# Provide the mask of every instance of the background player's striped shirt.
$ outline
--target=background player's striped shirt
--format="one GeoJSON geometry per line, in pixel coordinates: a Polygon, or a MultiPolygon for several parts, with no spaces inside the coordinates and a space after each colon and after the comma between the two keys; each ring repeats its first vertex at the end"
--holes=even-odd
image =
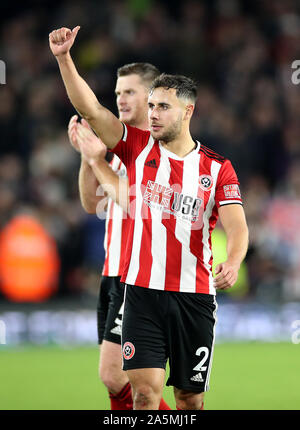
{"type": "MultiPolygon", "coordinates": [[[[105,255],[105,259],[102,274],[104,276],[108,276],[113,277],[122,275],[127,237],[127,225],[129,221],[128,216],[124,214],[122,208],[110,198],[108,199],[105,229],[104,243],[105,255]]],[[[126,167],[115,154],[109,163],[114,171],[121,177],[126,177],[126,167]]]]}
{"type": "Polygon", "coordinates": [[[122,139],[113,150],[126,165],[130,188],[135,183],[137,197],[130,195],[130,211],[131,221],[122,282],[147,288],[183,292],[216,294],[213,284],[212,265],[211,233],[216,224],[219,206],[236,203],[242,204],[238,179],[230,161],[220,156],[198,142],[195,142],[195,149],[182,159],[169,151],[151,137],[150,132],[124,125],[124,134],[122,139]]]}

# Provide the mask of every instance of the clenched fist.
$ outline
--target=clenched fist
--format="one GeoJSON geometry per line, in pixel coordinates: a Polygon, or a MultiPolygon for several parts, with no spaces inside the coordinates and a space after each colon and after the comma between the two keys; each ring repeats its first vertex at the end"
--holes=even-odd
{"type": "Polygon", "coordinates": [[[76,26],[73,30],[63,27],[57,30],[52,31],[49,35],[49,42],[50,48],[52,52],[56,57],[67,54],[70,50],[73,44],[79,30],[81,26],[76,26]]]}

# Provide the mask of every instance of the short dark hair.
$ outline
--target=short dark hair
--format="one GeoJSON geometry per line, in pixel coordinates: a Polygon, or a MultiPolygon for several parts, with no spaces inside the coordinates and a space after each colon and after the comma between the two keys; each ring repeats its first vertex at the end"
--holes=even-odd
{"type": "Polygon", "coordinates": [[[163,73],[155,79],[152,83],[150,87],[150,92],[157,88],[162,87],[167,89],[171,88],[176,89],[176,96],[179,98],[183,98],[191,100],[195,102],[197,98],[197,83],[192,79],[188,77],[181,75],[177,75],[165,74],[163,73]]]}
{"type": "Polygon", "coordinates": [[[158,77],[160,75],[160,71],[153,65],[149,63],[136,62],[134,63],[127,64],[117,69],[117,77],[127,76],[133,74],[137,74],[147,86],[150,86],[154,79],[158,77]]]}

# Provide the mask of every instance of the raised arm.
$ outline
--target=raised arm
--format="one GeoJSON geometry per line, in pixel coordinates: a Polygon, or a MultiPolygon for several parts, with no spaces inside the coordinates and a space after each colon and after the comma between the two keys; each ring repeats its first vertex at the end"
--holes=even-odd
{"type": "Polygon", "coordinates": [[[53,31],[49,34],[49,42],[50,48],[58,63],[61,75],[69,98],[74,107],[82,117],[86,119],[96,133],[108,148],[114,148],[121,138],[123,133],[123,125],[115,115],[100,104],[91,88],[78,73],[70,54],[70,50],[80,28],[78,25],[72,30],[64,27],[53,31]]]}
{"type": "Polygon", "coordinates": [[[236,281],[238,276],[238,272],[241,264],[246,255],[248,247],[248,229],[243,208],[240,204],[232,204],[219,207],[219,216],[227,237],[227,260],[224,262],[217,265],[215,270],[216,276],[215,281],[215,287],[218,289],[226,289],[232,287],[236,281]]]}

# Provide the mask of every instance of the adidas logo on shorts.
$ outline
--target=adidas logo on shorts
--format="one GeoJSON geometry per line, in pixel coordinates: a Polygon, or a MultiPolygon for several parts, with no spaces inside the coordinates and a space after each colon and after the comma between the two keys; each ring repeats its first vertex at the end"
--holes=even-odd
{"type": "Polygon", "coordinates": [[[202,375],[203,374],[199,373],[190,378],[191,381],[198,382],[202,382],[204,381],[202,377],[202,375]]]}

